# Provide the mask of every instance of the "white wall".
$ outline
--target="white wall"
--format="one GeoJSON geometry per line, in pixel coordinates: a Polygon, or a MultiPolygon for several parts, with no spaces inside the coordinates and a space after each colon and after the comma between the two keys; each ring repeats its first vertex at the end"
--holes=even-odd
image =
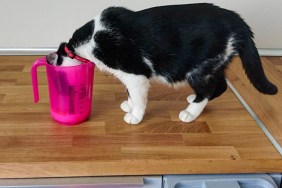
{"type": "Polygon", "coordinates": [[[222,7],[237,11],[247,22],[253,29],[255,36],[255,40],[259,48],[263,48],[282,49],[282,0],[238,0],[234,1],[226,0],[209,0],[205,1],[181,0],[140,0],[136,1],[132,0],[106,0],[102,1],[92,0],[0,0],[0,48],[11,48],[56,47],[62,41],[67,41],[71,36],[75,29],[81,26],[88,21],[94,18],[95,15],[108,6],[124,6],[134,10],[139,10],[153,6],[169,4],[180,4],[200,2],[212,2],[222,7]]]}

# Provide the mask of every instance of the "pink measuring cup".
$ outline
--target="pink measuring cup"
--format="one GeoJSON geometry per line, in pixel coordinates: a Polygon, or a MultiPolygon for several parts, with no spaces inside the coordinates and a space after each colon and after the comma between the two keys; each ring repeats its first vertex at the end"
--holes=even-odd
{"type": "Polygon", "coordinates": [[[33,65],[31,69],[33,91],[34,97],[34,101],[36,104],[39,100],[37,70],[38,66],[45,66],[48,82],[49,95],[50,103],[50,110],[52,118],[58,122],[65,125],[73,125],[78,124],[86,120],[89,116],[91,112],[92,100],[92,95],[95,63],[84,63],[79,65],[68,67],[64,67],[54,66],[47,63],[46,57],[43,57],[36,60],[33,65]]]}

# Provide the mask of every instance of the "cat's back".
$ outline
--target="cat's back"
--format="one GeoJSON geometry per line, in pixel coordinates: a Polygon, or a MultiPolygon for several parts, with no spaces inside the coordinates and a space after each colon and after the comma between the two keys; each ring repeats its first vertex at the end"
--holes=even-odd
{"type": "MultiPolygon", "coordinates": [[[[177,31],[186,29],[186,31],[200,29],[198,28],[215,29],[227,29],[226,32],[230,32],[235,26],[239,26],[242,28],[247,28],[243,20],[238,14],[232,11],[225,9],[219,7],[212,4],[206,3],[198,3],[196,4],[170,5],[150,8],[138,11],[132,11],[126,8],[122,7],[110,7],[104,10],[102,14],[104,24],[111,28],[117,28],[126,35],[128,32],[132,32],[139,33],[140,37],[144,31],[151,32],[161,31],[165,29],[169,33],[169,26],[172,30],[177,31]]],[[[183,34],[187,34],[186,32],[183,34]]]]}
{"type": "Polygon", "coordinates": [[[163,18],[163,17],[169,20],[171,19],[173,20],[177,19],[178,20],[194,20],[201,17],[210,18],[216,18],[224,16],[230,16],[234,15],[234,12],[219,7],[209,3],[199,3],[195,4],[173,5],[171,5],[155,7],[135,12],[140,16],[159,18],[163,18]]]}

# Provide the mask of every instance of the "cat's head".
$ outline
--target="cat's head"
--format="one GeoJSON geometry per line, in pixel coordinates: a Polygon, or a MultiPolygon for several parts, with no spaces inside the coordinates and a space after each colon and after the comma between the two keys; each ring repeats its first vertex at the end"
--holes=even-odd
{"type": "Polygon", "coordinates": [[[48,64],[56,66],[65,66],[65,67],[69,66],[73,66],[81,64],[81,62],[80,62],[75,59],[71,59],[71,58],[67,56],[67,54],[64,49],[67,44],[68,43],[61,43],[57,51],[58,52],[51,53],[46,57],[48,64]]]}
{"type": "Polygon", "coordinates": [[[85,44],[90,40],[92,39],[93,31],[94,33],[95,24],[94,20],[91,20],[83,26],[76,30],[73,34],[68,43],[61,43],[56,53],[52,53],[47,56],[47,62],[52,65],[59,66],[72,66],[81,64],[81,62],[73,58],[73,59],[67,56],[65,49],[66,44],[68,48],[71,52],[75,52],[74,49],[77,48],[83,44],[85,44]]]}

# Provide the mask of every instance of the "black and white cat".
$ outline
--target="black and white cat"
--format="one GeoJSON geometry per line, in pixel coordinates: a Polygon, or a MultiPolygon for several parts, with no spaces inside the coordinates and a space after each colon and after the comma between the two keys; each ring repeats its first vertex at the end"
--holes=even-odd
{"type": "Polygon", "coordinates": [[[91,21],[75,31],[68,43],[62,43],[56,54],[50,54],[47,58],[50,64],[61,66],[70,66],[82,63],[74,59],[70,58],[65,51],[65,46],[75,54],[93,61],[100,70],[109,72],[118,78],[126,87],[129,95],[128,99],[121,104],[121,108],[126,114],[123,119],[129,124],[137,124],[141,122],[145,113],[148,92],[151,80],[155,80],[178,87],[189,83],[195,93],[187,98],[189,104],[187,108],[180,112],[179,117],[182,122],[191,122],[199,116],[209,101],[221,95],[227,88],[225,77],[225,70],[234,55],[238,53],[241,59],[248,78],[257,90],[263,93],[272,95],[278,92],[277,87],[268,81],[264,73],[258,53],[253,40],[253,33],[249,27],[237,13],[217,7],[211,4],[191,4],[189,5],[178,5],[157,7],[135,12],[121,7],[111,7],[105,10],[91,21]]]}

